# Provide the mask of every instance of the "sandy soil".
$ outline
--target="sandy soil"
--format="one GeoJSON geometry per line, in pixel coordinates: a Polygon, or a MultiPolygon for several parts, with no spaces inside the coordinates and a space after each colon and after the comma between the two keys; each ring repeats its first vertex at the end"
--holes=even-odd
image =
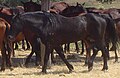
{"type": "MultiPolygon", "coordinates": [[[[68,70],[65,64],[59,59],[58,59],[56,64],[51,66],[51,68],[49,69],[47,69],[48,74],[42,74],[41,71],[41,66],[37,67],[34,66],[34,58],[32,58],[31,63],[30,63],[28,68],[25,68],[23,65],[24,62],[26,57],[30,52],[31,51],[16,51],[16,57],[13,58],[13,61],[14,69],[15,70],[11,71],[8,69],[5,70],[5,72],[0,72],[0,78],[120,78],[120,63],[114,63],[114,52],[110,52],[111,57],[109,61],[108,60],[109,70],[105,72],[101,71],[103,63],[102,60],[103,59],[99,56],[101,56],[101,52],[100,51],[96,58],[94,63],[94,67],[92,71],[88,72],[87,68],[86,66],[82,66],[84,65],[85,55],[76,54],[76,53],[72,51],[72,54],[69,55],[72,56],[72,60],[71,57],[67,60],[74,66],[74,70],[73,72],[69,74],[68,71],[68,70]]],[[[120,57],[120,54],[119,55],[120,57]]]]}

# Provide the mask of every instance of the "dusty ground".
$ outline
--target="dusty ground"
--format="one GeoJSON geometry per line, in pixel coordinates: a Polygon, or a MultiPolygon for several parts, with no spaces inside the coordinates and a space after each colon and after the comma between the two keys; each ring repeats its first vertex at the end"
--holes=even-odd
{"type": "MultiPolygon", "coordinates": [[[[33,61],[34,61],[34,57],[33,59],[29,65],[29,68],[26,68],[22,66],[24,62],[26,57],[30,52],[31,51],[16,51],[16,57],[13,58],[13,60],[14,66],[15,66],[13,71],[11,71],[8,69],[5,70],[5,72],[0,72],[0,78],[120,78],[120,63],[114,63],[114,52],[110,52],[111,58],[108,62],[109,70],[106,72],[101,71],[103,63],[102,60],[103,59],[99,56],[101,56],[101,52],[100,51],[96,58],[94,63],[94,67],[92,71],[90,72],[87,71],[87,67],[83,66],[84,65],[85,55],[76,54],[74,51],[75,50],[71,50],[72,54],[69,55],[72,55],[73,59],[69,58],[68,61],[74,66],[74,70],[73,72],[69,74],[68,71],[67,67],[66,66],[62,61],[58,59],[56,64],[54,65],[49,69],[47,69],[48,73],[49,74],[42,74],[41,71],[41,66],[39,67],[35,67],[33,61]]],[[[119,55],[120,57],[120,54],[119,55]]]]}
{"type": "MultiPolygon", "coordinates": [[[[108,60],[108,64],[109,68],[107,72],[105,72],[101,71],[103,65],[102,58],[99,56],[101,56],[101,52],[100,51],[94,62],[94,66],[93,70],[89,72],[87,71],[87,67],[83,66],[84,64],[85,56],[83,55],[78,54],[74,53],[74,48],[71,52],[73,53],[70,55],[76,56],[72,59],[68,59],[69,62],[74,66],[74,70],[73,72],[69,74],[68,71],[68,70],[65,64],[60,60],[59,59],[55,65],[54,65],[49,69],[47,69],[48,73],[49,74],[42,74],[41,71],[41,66],[39,67],[35,67],[33,61],[35,60],[33,59],[29,65],[30,66],[29,68],[25,68],[23,65],[24,62],[26,57],[30,52],[31,51],[16,51],[16,57],[13,58],[13,61],[14,69],[15,70],[11,71],[8,69],[5,70],[5,72],[0,72],[0,78],[120,78],[120,63],[114,63],[114,52],[110,52],[110,57],[111,57],[109,61],[108,60]]],[[[114,7],[120,8],[119,2],[120,4],[119,0],[116,1],[118,2],[114,2],[114,3],[110,5],[106,4],[102,4],[94,2],[95,0],[91,0],[92,2],[88,3],[91,5],[93,5],[97,7],[103,7],[107,8],[114,7]]],[[[64,0],[72,4],[74,4],[78,1],[85,2],[83,1],[87,1],[88,2],[89,0],[64,0]]],[[[118,54],[119,55],[120,57],[120,54],[118,54]]]]}

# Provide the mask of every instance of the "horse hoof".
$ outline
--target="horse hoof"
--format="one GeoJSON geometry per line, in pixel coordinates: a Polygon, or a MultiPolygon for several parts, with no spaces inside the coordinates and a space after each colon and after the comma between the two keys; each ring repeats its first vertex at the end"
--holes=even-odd
{"type": "Polygon", "coordinates": [[[102,71],[107,72],[109,71],[106,69],[102,69],[102,71]]]}
{"type": "Polygon", "coordinates": [[[108,66],[107,68],[103,68],[102,71],[106,72],[108,70],[108,66]]]}
{"type": "Polygon", "coordinates": [[[28,50],[30,50],[30,48],[25,49],[28,50]]]}
{"type": "Polygon", "coordinates": [[[89,65],[87,64],[82,65],[85,66],[85,67],[89,65]]]}
{"type": "Polygon", "coordinates": [[[42,71],[41,74],[47,74],[47,72],[46,71],[42,71]]]}
{"type": "Polygon", "coordinates": [[[88,71],[91,71],[93,69],[93,65],[92,67],[90,67],[89,66],[88,71]]]}
{"type": "Polygon", "coordinates": [[[73,70],[69,70],[68,74],[69,72],[69,74],[73,72],[73,70]]]}
{"type": "Polygon", "coordinates": [[[1,68],[1,70],[0,71],[3,72],[5,71],[5,68],[1,68]]]}
{"type": "Polygon", "coordinates": [[[10,69],[10,71],[14,70],[13,67],[8,68],[10,69]]]}
{"type": "Polygon", "coordinates": [[[118,59],[115,59],[114,63],[119,63],[118,59]]]}
{"type": "Polygon", "coordinates": [[[68,67],[70,71],[74,70],[74,67],[72,65],[68,65],[70,66],[68,67]]]}

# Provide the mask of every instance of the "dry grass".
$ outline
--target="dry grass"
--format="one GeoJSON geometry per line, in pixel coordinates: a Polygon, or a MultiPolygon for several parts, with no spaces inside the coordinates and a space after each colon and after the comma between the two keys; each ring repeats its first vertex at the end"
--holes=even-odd
{"type": "MultiPolygon", "coordinates": [[[[101,71],[103,65],[102,58],[99,56],[101,55],[99,51],[99,53],[96,59],[95,58],[94,66],[93,70],[90,72],[87,71],[87,67],[83,66],[84,64],[85,56],[83,55],[74,54],[76,57],[72,59],[67,60],[74,66],[74,71],[72,73],[68,74],[68,70],[66,66],[62,61],[58,60],[56,65],[54,65],[50,68],[52,69],[47,69],[48,73],[49,74],[42,74],[41,71],[41,67],[35,67],[33,62],[31,63],[29,68],[21,67],[23,63],[24,62],[26,57],[30,52],[31,51],[16,51],[16,56],[13,60],[14,66],[15,66],[13,71],[11,71],[8,69],[5,70],[5,72],[0,72],[0,78],[120,78],[120,63],[114,63],[114,52],[110,52],[111,58],[108,62],[109,70],[106,72],[101,71]]],[[[98,3],[93,0],[93,1],[88,3],[87,5],[91,6],[95,6],[99,8],[102,7],[106,8],[115,7],[120,8],[119,1],[118,2],[114,2],[114,3],[110,5],[106,4],[102,4],[98,3]]],[[[88,0],[64,0],[69,3],[74,4],[77,2],[81,2],[81,3],[86,1],[88,2],[88,0]]],[[[120,57],[120,54],[119,55],[120,57]]]]}
{"type": "MultiPolygon", "coordinates": [[[[12,60],[14,60],[14,66],[15,66],[13,71],[11,71],[8,69],[5,70],[5,72],[0,72],[0,78],[76,78],[74,77],[79,78],[119,78],[120,74],[119,75],[120,71],[119,72],[120,68],[120,63],[114,63],[114,53],[112,52],[110,52],[111,58],[108,62],[109,68],[110,69],[106,72],[101,71],[103,63],[102,60],[103,59],[99,56],[101,56],[101,52],[99,52],[99,55],[98,53],[96,60],[95,58],[94,66],[93,70],[90,72],[87,71],[87,67],[82,65],[84,65],[85,56],[83,55],[81,55],[74,53],[73,49],[71,52],[72,52],[72,53],[75,57],[72,59],[68,59],[69,62],[74,66],[74,70],[73,72],[69,74],[68,71],[68,70],[65,64],[60,60],[59,59],[55,65],[54,65],[49,69],[47,69],[48,73],[49,74],[42,74],[41,71],[41,67],[35,67],[33,62],[30,63],[30,67],[28,68],[22,67],[21,68],[19,64],[21,63],[21,64],[25,61],[23,61],[30,52],[31,51],[16,51],[16,57],[12,60]],[[16,59],[18,60],[15,60],[16,59]]],[[[120,57],[120,54],[119,55],[120,57]]]]}

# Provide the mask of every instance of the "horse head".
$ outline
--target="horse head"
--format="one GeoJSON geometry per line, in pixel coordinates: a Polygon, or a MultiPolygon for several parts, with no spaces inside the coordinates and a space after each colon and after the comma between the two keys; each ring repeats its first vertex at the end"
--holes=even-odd
{"type": "Polygon", "coordinates": [[[21,1],[21,3],[22,3],[24,7],[24,11],[27,12],[40,11],[41,9],[41,5],[36,3],[37,2],[34,2],[31,0],[29,2],[25,2],[21,1]]]}

